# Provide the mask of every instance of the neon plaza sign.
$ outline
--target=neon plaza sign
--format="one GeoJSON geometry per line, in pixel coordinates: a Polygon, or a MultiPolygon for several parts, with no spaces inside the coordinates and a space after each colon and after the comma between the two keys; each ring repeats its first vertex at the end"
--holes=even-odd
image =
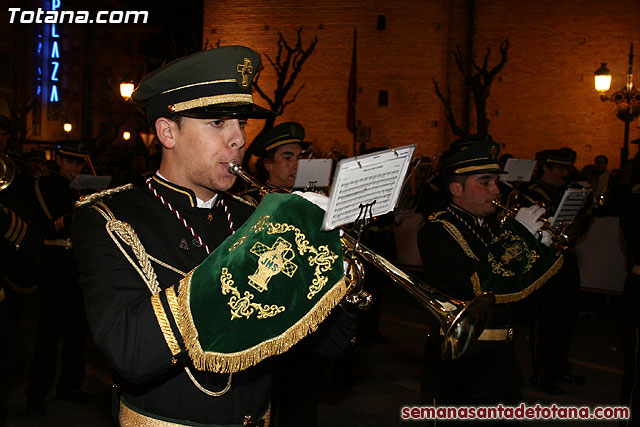
{"type": "MultiPolygon", "coordinates": [[[[61,39],[55,22],[44,26],[44,38],[42,33],[37,35],[37,49],[36,53],[39,60],[37,67],[36,84],[36,95],[41,97],[43,90],[47,89],[46,100],[50,103],[56,103],[60,102],[59,91],[61,68],[61,39]],[[45,70],[47,74],[45,79],[44,75],[45,70]]],[[[61,6],[61,0],[51,0],[51,11],[58,11],[61,6]]]]}

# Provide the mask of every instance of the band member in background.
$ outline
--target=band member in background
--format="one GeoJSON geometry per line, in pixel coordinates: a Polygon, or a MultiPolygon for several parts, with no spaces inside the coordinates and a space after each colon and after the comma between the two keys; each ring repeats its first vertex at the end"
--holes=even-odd
{"type": "MultiPolygon", "coordinates": [[[[6,415],[6,402],[9,379],[19,365],[26,360],[26,347],[21,336],[16,299],[19,293],[32,293],[35,289],[36,281],[34,275],[35,267],[42,243],[42,238],[38,231],[6,204],[0,202],[0,235],[3,239],[0,243],[0,271],[2,275],[0,279],[0,340],[3,344],[3,350],[0,354],[0,425],[4,426],[6,415]]],[[[8,157],[0,155],[0,168],[6,172],[12,168],[8,157]]],[[[2,176],[3,186],[0,190],[3,194],[9,181],[10,186],[14,177],[6,174],[2,176]]]]}
{"type": "MultiPolygon", "coordinates": [[[[497,162],[499,144],[475,136],[452,143],[451,148],[441,156],[438,170],[446,179],[446,190],[450,195],[450,202],[445,210],[432,214],[418,234],[418,243],[424,267],[425,281],[451,297],[468,301],[484,290],[492,290],[496,295],[497,306],[492,320],[479,339],[461,358],[450,362],[443,361],[440,355],[443,330],[432,324],[426,344],[423,367],[422,390],[428,401],[438,405],[453,404],[481,404],[516,403],[520,401],[521,374],[512,339],[513,331],[512,326],[513,302],[525,297],[542,285],[561,263],[561,259],[548,255],[551,251],[535,239],[542,224],[538,219],[544,210],[537,207],[524,208],[519,211],[514,221],[499,227],[492,215],[497,210],[493,202],[500,194],[497,184],[498,176],[502,172],[497,162]],[[492,280],[500,285],[495,289],[484,289],[482,284],[492,280]],[[495,272],[484,278],[479,276],[483,267],[489,265],[488,272],[495,272]],[[510,253],[520,253],[517,263],[510,253]],[[527,277],[536,268],[536,273],[527,277]]],[[[544,234],[545,243],[550,243],[549,236],[544,234]]]]}
{"type": "MultiPolygon", "coordinates": [[[[312,427],[317,425],[317,394],[322,381],[322,374],[327,362],[314,352],[307,340],[303,340],[274,363],[272,393],[273,424],[282,427],[299,425],[300,419],[305,419],[305,425],[312,427]],[[317,369],[307,369],[311,363],[317,369]]],[[[283,122],[255,138],[249,149],[258,159],[256,166],[256,177],[259,181],[280,187],[286,190],[292,190],[295,182],[299,157],[310,144],[304,141],[305,131],[301,124],[294,122],[283,122]]],[[[257,204],[262,198],[259,189],[253,188],[241,193],[243,197],[257,204]]]]}
{"type": "Polygon", "coordinates": [[[640,364],[639,338],[640,326],[640,222],[637,217],[640,210],[640,154],[636,154],[630,178],[630,188],[622,202],[620,220],[620,224],[627,247],[627,252],[629,259],[629,268],[624,286],[624,310],[623,314],[624,324],[624,352],[625,370],[623,379],[621,404],[630,405],[631,417],[625,425],[630,426],[634,425],[633,419],[640,419],[640,399],[638,385],[638,368],[640,364]]]}
{"type": "MultiPolygon", "coordinates": [[[[537,295],[533,303],[533,311],[530,340],[532,357],[533,374],[529,381],[543,392],[554,395],[565,393],[557,383],[574,384],[584,384],[585,377],[574,374],[568,358],[573,333],[576,327],[580,298],[580,274],[574,246],[563,251],[564,263],[561,269],[537,295]]],[[[568,148],[545,150],[537,154],[537,177],[525,191],[529,198],[537,201],[546,208],[546,215],[553,215],[558,207],[566,190],[569,186],[568,178],[573,169],[576,153],[568,148]]],[[[574,244],[577,237],[585,232],[584,228],[588,225],[588,215],[582,213],[574,224],[564,233],[569,234],[574,244]]]]}
{"type": "MultiPolygon", "coordinates": [[[[255,138],[248,151],[258,158],[255,169],[255,175],[258,180],[287,190],[292,190],[296,179],[299,156],[310,146],[309,142],[304,141],[305,131],[303,126],[295,122],[283,122],[255,138]]],[[[249,189],[249,191],[243,192],[243,196],[250,197],[258,203],[261,199],[258,189],[249,189]]]]}
{"type": "Polygon", "coordinates": [[[35,179],[32,198],[35,225],[39,228],[45,239],[39,268],[40,278],[38,285],[40,300],[37,335],[33,358],[29,372],[26,392],[27,398],[27,413],[34,415],[44,414],[44,399],[53,387],[56,376],[58,357],[58,340],[62,338],[61,364],[60,375],[56,386],[57,398],[84,403],[89,398],[81,389],[85,374],[85,340],[89,336],[81,290],[78,285],[77,269],[71,245],[70,233],[72,216],[79,193],[70,187],[70,183],[86,166],[85,160],[89,152],[85,143],[78,140],[65,140],[60,142],[54,157],[59,167],[59,172],[41,176],[35,179]]]}
{"type": "MultiPolygon", "coordinates": [[[[123,188],[97,197],[89,208],[79,210],[74,219],[73,237],[90,324],[95,343],[113,367],[116,390],[114,404],[119,409],[118,420],[124,425],[266,425],[270,415],[270,365],[274,358],[263,360],[265,354],[278,354],[279,346],[287,348],[288,333],[312,332],[327,312],[313,312],[296,327],[290,324],[276,346],[269,340],[227,355],[207,349],[215,345],[234,345],[261,336],[271,315],[276,322],[296,312],[297,307],[289,304],[284,312],[276,305],[260,306],[267,296],[279,291],[273,282],[294,280],[305,266],[286,257],[290,250],[284,241],[271,250],[262,243],[243,244],[259,233],[266,234],[265,222],[270,216],[252,217],[253,207],[228,192],[237,177],[228,170],[229,162],[241,163],[245,150],[245,126],[249,118],[264,118],[272,113],[253,103],[250,85],[260,65],[259,54],[243,46],[229,46],[200,52],[173,61],[144,78],[131,98],[144,106],[163,149],[159,170],[141,188],[123,188]],[[258,270],[247,285],[249,273],[210,278],[234,266],[227,263],[210,269],[224,257],[235,255],[256,265],[260,253],[265,264],[281,266],[287,272],[271,277],[258,270]],[[221,334],[245,324],[245,316],[257,324],[251,330],[222,338],[221,334]],[[251,216],[251,234],[231,244],[228,236],[243,234],[251,216]],[[263,258],[277,250],[282,258],[263,258]],[[194,292],[209,292],[208,296],[194,297],[194,292]],[[219,334],[210,331],[226,324],[219,334]],[[220,298],[220,305],[214,305],[213,298],[220,298]],[[191,306],[197,302],[202,310],[191,306]]],[[[336,320],[326,338],[316,333],[324,352],[341,351],[351,342],[353,318],[339,307],[330,313],[336,320]]],[[[308,301],[306,281],[297,288],[302,302],[308,301]]],[[[329,297],[339,298],[341,281],[335,284],[329,297]]],[[[293,195],[270,195],[275,199],[300,197],[293,195]]],[[[307,243],[315,230],[306,231],[307,243]]],[[[292,286],[286,286],[287,294],[293,294],[292,286]]],[[[341,269],[330,273],[344,276],[341,269]]],[[[330,309],[324,301],[318,305],[330,309]]]]}

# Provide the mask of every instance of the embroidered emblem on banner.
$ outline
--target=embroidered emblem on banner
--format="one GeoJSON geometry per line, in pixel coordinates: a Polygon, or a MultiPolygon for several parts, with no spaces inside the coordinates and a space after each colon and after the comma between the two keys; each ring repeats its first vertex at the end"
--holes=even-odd
{"type": "Polygon", "coordinates": [[[276,305],[264,305],[252,301],[255,296],[246,290],[242,296],[239,291],[234,285],[233,277],[226,267],[222,267],[220,281],[223,295],[232,294],[227,304],[231,309],[230,311],[232,320],[244,317],[248,319],[253,314],[257,312],[257,319],[264,319],[275,316],[280,313],[285,311],[285,307],[276,305]]]}
{"type": "Polygon", "coordinates": [[[248,283],[253,287],[260,292],[267,290],[267,286],[271,278],[281,272],[291,279],[299,266],[292,262],[295,254],[291,248],[291,244],[279,236],[275,243],[270,247],[260,242],[256,242],[250,250],[250,252],[259,257],[257,269],[254,274],[248,277],[248,283]]]}
{"type": "Polygon", "coordinates": [[[510,277],[515,276],[515,273],[507,268],[508,264],[515,260],[522,263],[524,256],[524,273],[527,273],[533,266],[540,256],[536,251],[531,249],[525,244],[523,244],[518,236],[510,231],[505,231],[497,240],[507,240],[502,246],[504,252],[497,260],[491,252],[488,253],[488,260],[490,261],[493,273],[506,277],[510,277]]]}

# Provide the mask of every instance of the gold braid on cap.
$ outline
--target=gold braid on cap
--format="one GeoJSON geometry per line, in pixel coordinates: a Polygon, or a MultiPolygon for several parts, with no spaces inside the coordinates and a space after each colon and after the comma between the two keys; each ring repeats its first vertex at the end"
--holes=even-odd
{"type": "Polygon", "coordinates": [[[231,102],[246,104],[253,104],[253,98],[251,94],[225,94],[223,95],[218,95],[199,98],[169,105],[168,108],[171,112],[178,112],[192,109],[202,107],[224,103],[233,103],[231,102]]]}

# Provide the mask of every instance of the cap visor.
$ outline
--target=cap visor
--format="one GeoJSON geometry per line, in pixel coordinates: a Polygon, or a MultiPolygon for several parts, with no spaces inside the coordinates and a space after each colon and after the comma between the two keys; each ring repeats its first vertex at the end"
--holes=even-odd
{"type": "Polygon", "coordinates": [[[219,104],[196,108],[179,112],[180,115],[193,118],[216,118],[231,117],[254,118],[258,119],[263,118],[268,118],[276,114],[269,110],[254,104],[223,103],[225,104],[219,104]]]}

